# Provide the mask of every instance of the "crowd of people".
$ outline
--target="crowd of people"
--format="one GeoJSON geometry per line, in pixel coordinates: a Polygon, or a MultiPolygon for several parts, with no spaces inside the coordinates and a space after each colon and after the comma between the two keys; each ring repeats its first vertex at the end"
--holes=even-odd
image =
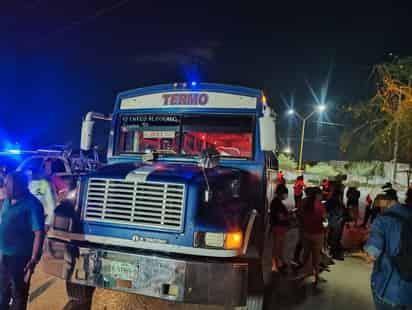
{"type": "Polygon", "coordinates": [[[0,309],[14,309],[21,310],[26,309],[31,277],[37,264],[40,260],[42,253],[44,237],[52,222],[53,212],[58,202],[69,189],[64,181],[53,173],[53,161],[48,159],[42,169],[33,168],[23,172],[13,172],[8,174],[5,170],[1,168],[0,181],[0,309]]]}
{"type": "Polygon", "coordinates": [[[412,282],[402,282],[402,276],[395,276],[399,269],[387,267],[392,263],[390,257],[399,256],[401,228],[404,221],[396,215],[386,216],[393,212],[404,216],[408,225],[404,230],[411,234],[406,234],[411,246],[406,254],[409,258],[406,263],[412,280],[412,237],[412,186],[408,189],[404,206],[399,203],[397,193],[390,182],[383,186],[380,194],[373,198],[369,193],[365,200],[365,211],[362,219],[359,212],[361,195],[360,191],[355,187],[345,188],[342,182],[323,180],[320,186],[306,186],[303,176],[298,176],[293,185],[293,194],[294,208],[288,208],[285,203],[289,193],[284,176],[280,171],[275,186],[275,195],[271,202],[271,224],[274,240],[272,263],[272,271],[279,272],[289,270],[288,265],[294,270],[299,278],[314,277],[313,286],[317,286],[319,282],[319,273],[322,267],[327,268],[327,264],[333,264],[335,260],[344,260],[344,249],[342,245],[342,240],[345,227],[370,231],[370,237],[366,244],[365,251],[381,262],[375,264],[372,282],[373,293],[378,309],[388,309],[381,306],[386,304],[399,305],[412,305],[412,282]],[[293,259],[287,262],[283,252],[286,233],[290,227],[297,228],[298,232],[298,238],[293,259]],[[391,252],[390,256],[385,252],[391,252]]]}

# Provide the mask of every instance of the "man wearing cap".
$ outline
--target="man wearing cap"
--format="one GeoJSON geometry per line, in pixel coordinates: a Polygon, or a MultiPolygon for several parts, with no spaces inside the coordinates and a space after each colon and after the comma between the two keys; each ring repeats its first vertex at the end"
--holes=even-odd
{"type": "Polygon", "coordinates": [[[41,203],[29,191],[26,175],[16,172],[6,177],[6,191],[7,197],[0,212],[0,309],[9,309],[9,305],[11,298],[13,299],[12,309],[22,310],[26,309],[31,276],[35,267],[40,260],[42,247],[44,236],[44,212],[41,203]]]}

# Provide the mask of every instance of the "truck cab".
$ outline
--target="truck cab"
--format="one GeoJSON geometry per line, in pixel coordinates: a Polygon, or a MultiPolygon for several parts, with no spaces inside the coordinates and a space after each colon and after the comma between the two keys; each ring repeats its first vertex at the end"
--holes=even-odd
{"type": "MultiPolygon", "coordinates": [[[[81,177],[77,185],[77,198],[72,204],[56,209],[54,228],[48,233],[48,239],[58,250],[44,255],[44,270],[48,273],[66,280],[69,296],[79,298],[97,287],[112,289],[186,303],[218,305],[262,310],[265,266],[270,257],[264,257],[268,203],[266,197],[269,183],[276,174],[277,162],[274,154],[275,142],[275,123],[274,116],[261,91],[243,87],[207,83],[179,84],[175,83],[137,89],[118,94],[111,118],[112,125],[108,141],[108,164],[94,172],[81,177]]],[[[95,120],[89,114],[82,126],[82,149],[87,150],[91,145],[92,133],[95,120]]]]}

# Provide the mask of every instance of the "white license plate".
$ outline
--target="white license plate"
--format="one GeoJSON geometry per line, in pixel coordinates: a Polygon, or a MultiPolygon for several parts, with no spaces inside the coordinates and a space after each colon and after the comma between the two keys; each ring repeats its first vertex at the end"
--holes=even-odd
{"type": "Polygon", "coordinates": [[[132,280],[136,279],[138,272],[138,265],[134,265],[129,263],[113,261],[110,264],[110,269],[111,277],[112,275],[115,279],[128,280],[132,281],[132,280]]]}

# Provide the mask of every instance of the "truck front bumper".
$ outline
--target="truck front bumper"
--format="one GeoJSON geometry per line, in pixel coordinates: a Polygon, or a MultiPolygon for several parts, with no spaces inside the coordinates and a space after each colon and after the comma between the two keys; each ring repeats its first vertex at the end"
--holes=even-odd
{"type": "Polygon", "coordinates": [[[144,252],[102,249],[92,244],[75,245],[54,239],[47,239],[49,246],[43,257],[43,270],[47,273],[74,283],[95,287],[105,288],[143,295],[179,302],[198,304],[223,305],[236,307],[246,305],[248,274],[248,263],[195,257],[173,257],[151,252],[144,252]]]}

